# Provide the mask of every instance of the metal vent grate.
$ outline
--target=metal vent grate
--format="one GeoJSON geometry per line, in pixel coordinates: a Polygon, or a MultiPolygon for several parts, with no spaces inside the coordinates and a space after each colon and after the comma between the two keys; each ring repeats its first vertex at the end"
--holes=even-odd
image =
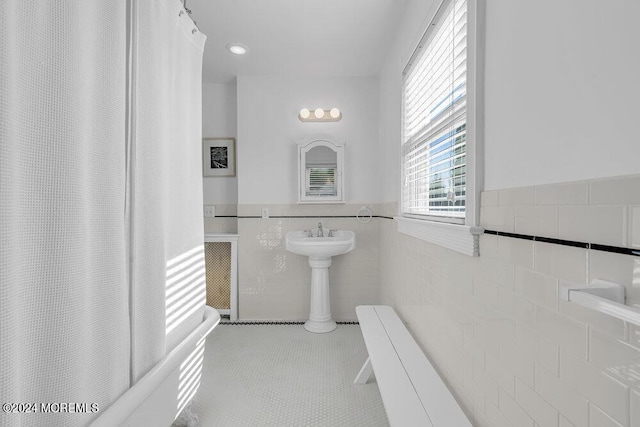
{"type": "Polygon", "coordinates": [[[230,309],[231,267],[231,242],[205,242],[206,289],[206,303],[210,306],[219,309],[230,309]]]}

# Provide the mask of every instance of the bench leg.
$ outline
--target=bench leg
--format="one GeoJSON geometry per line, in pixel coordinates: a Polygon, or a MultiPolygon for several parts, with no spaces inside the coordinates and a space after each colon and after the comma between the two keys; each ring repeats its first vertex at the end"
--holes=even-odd
{"type": "Polygon", "coordinates": [[[354,381],[355,384],[366,384],[371,375],[373,371],[372,365],[370,359],[371,358],[367,358],[361,369],[357,375],[354,381]]]}

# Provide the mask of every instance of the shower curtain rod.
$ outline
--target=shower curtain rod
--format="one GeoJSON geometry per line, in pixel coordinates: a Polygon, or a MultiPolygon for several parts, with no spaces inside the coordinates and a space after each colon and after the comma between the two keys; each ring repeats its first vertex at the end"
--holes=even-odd
{"type": "Polygon", "coordinates": [[[199,32],[199,29],[196,22],[192,17],[192,12],[188,7],[187,9],[186,2],[188,0],[182,0],[184,10],[186,11],[187,15],[192,21],[198,30],[199,32]]]}

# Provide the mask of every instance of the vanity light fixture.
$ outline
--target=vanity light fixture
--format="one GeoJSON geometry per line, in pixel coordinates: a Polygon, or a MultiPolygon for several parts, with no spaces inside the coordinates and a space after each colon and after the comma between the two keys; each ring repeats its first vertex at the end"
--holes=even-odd
{"type": "Polygon", "coordinates": [[[298,117],[300,121],[305,122],[334,122],[338,121],[342,119],[342,114],[339,109],[334,107],[329,110],[326,110],[321,108],[317,108],[313,111],[306,108],[302,108],[299,113],[298,117]]]}
{"type": "Polygon", "coordinates": [[[235,42],[234,43],[230,43],[226,45],[226,49],[230,52],[235,55],[242,55],[246,54],[249,50],[247,46],[241,43],[235,42]]]}

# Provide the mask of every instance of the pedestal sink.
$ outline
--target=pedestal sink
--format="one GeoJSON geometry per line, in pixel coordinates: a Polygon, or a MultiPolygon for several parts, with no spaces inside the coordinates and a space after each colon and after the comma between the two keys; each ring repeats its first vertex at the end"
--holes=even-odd
{"type": "Polygon", "coordinates": [[[337,327],[331,316],[328,269],[332,261],[332,257],[350,252],[355,248],[355,233],[351,231],[338,230],[332,231],[330,237],[317,237],[309,236],[310,232],[306,231],[292,231],[287,233],[285,237],[285,249],[293,253],[309,257],[309,264],[312,268],[311,285],[310,310],[309,320],[305,324],[305,329],[310,332],[319,333],[331,332],[337,327]]]}

